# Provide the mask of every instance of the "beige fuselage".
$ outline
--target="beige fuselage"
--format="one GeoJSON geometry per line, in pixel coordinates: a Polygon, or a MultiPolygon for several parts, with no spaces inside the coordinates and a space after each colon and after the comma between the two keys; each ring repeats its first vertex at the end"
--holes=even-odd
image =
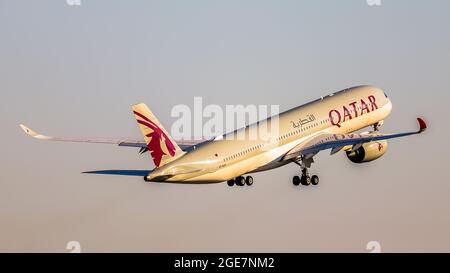
{"type": "Polygon", "coordinates": [[[169,182],[192,183],[209,183],[226,181],[247,173],[269,170],[293,162],[290,160],[283,160],[283,156],[295,147],[322,133],[340,134],[353,132],[374,124],[383,120],[389,115],[392,109],[392,103],[381,89],[371,86],[360,86],[343,90],[287,111],[261,122],[245,127],[201,145],[177,159],[152,171],[147,177],[150,180],[169,182]],[[260,134],[261,131],[266,132],[270,130],[265,134],[260,134]]]}

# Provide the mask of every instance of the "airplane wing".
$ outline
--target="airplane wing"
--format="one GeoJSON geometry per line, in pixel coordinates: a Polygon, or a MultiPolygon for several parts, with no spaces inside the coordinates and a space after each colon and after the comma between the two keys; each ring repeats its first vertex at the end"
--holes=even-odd
{"type": "MultiPolygon", "coordinates": [[[[114,144],[120,146],[141,148],[141,153],[146,152],[147,146],[144,140],[140,140],[129,138],[103,138],[81,137],[56,137],[43,135],[36,132],[21,123],[20,126],[26,134],[34,138],[41,140],[68,142],[96,143],[107,144],[114,144]]],[[[177,142],[181,149],[188,149],[193,146],[197,145],[205,140],[182,140],[179,142],[177,142]]]]}
{"type": "Polygon", "coordinates": [[[323,150],[332,149],[330,154],[335,154],[347,146],[352,146],[352,150],[359,148],[362,144],[373,141],[378,141],[408,136],[422,133],[427,129],[427,125],[423,119],[417,118],[419,125],[419,131],[391,134],[370,133],[362,134],[321,134],[305,142],[298,145],[289,151],[281,160],[290,160],[299,156],[306,156],[310,155],[312,156],[323,150]]]}

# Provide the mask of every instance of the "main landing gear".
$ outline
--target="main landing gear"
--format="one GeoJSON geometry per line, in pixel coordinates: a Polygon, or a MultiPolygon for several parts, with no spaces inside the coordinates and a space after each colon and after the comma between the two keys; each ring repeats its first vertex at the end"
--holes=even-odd
{"type": "Polygon", "coordinates": [[[300,184],[305,186],[314,185],[318,185],[319,183],[319,177],[316,175],[310,176],[306,174],[302,174],[301,177],[297,176],[294,176],[292,181],[295,186],[299,186],[300,184]]]}
{"type": "Polygon", "coordinates": [[[312,157],[308,159],[302,159],[300,162],[296,161],[292,161],[301,167],[301,176],[294,176],[292,180],[294,186],[299,186],[300,184],[305,186],[314,185],[318,185],[319,183],[319,177],[316,175],[310,176],[308,172],[308,169],[314,161],[313,161],[312,157]]]}
{"type": "Polygon", "coordinates": [[[243,186],[245,185],[249,186],[253,185],[253,178],[252,176],[248,176],[244,178],[243,176],[239,176],[234,179],[230,180],[227,181],[228,186],[230,186],[230,187],[235,185],[239,186],[243,186]]]}

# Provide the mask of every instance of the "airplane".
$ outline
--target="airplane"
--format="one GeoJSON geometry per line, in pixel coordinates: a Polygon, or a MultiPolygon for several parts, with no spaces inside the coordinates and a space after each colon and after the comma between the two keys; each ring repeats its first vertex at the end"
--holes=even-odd
{"type": "Polygon", "coordinates": [[[292,163],[297,164],[300,168],[300,174],[292,177],[292,183],[296,186],[318,185],[319,181],[318,175],[309,176],[309,171],[315,155],[324,150],[331,150],[330,155],[343,151],[351,162],[358,164],[370,162],[379,158],[387,152],[388,140],[422,133],[428,128],[423,118],[417,118],[419,130],[401,133],[385,134],[378,131],[392,110],[392,103],[384,91],[374,86],[365,85],[344,89],[271,117],[267,119],[223,135],[202,142],[178,143],[173,139],[146,105],[142,103],[131,106],[144,140],[122,139],[111,139],[60,137],[52,137],[39,134],[24,125],[20,124],[25,133],[34,138],[42,140],[115,144],[119,146],[135,147],[140,148],[140,153],[149,152],[156,168],[150,170],[109,170],[84,172],[98,174],[112,174],[142,176],[146,182],[181,183],[189,184],[226,182],[230,186],[252,186],[253,180],[252,173],[267,171],[292,163]],[[244,137],[257,132],[261,126],[267,126],[276,120],[278,124],[278,130],[269,132],[270,139],[244,137]],[[372,130],[360,133],[355,132],[367,127],[372,130]]]}

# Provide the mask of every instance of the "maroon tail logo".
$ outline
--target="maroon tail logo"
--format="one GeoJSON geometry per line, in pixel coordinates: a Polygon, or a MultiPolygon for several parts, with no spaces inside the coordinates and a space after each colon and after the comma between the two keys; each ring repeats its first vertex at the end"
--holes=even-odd
{"type": "Polygon", "coordinates": [[[140,113],[134,111],[134,114],[142,119],[136,119],[138,123],[143,125],[152,130],[152,132],[146,135],[150,140],[148,144],[147,143],[147,148],[150,152],[156,166],[159,167],[162,159],[163,155],[168,155],[163,151],[165,150],[169,151],[170,156],[175,156],[175,148],[174,144],[170,141],[169,137],[153,122],[149,119],[140,113]],[[163,147],[160,145],[165,145],[165,149],[163,150],[163,147]]]}
{"type": "Polygon", "coordinates": [[[377,142],[378,146],[378,151],[381,151],[384,147],[384,146],[381,142],[377,142]]]}

